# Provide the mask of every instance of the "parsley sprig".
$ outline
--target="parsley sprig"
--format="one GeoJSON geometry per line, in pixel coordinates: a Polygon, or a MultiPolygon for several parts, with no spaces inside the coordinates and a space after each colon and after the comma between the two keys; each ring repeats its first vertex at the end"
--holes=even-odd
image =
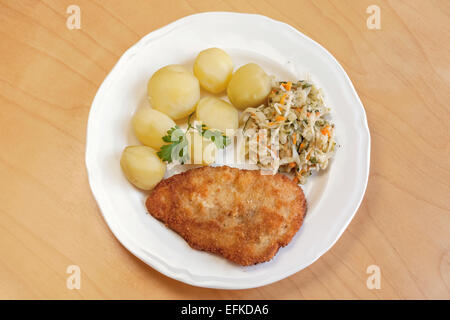
{"type": "Polygon", "coordinates": [[[162,146],[160,151],[156,153],[162,160],[170,163],[174,161],[178,161],[182,164],[186,163],[189,160],[188,143],[187,135],[190,130],[195,130],[203,137],[212,141],[218,149],[222,149],[229,145],[231,141],[230,138],[225,135],[220,131],[208,129],[205,124],[192,125],[190,121],[193,113],[188,116],[188,127],[185,132],[177,125],[168,130],[166,135],[161,139],[168,144],[162,146]]]}
{"type": "Polygon", "coordinates": [[[175,160],[179,160],[182,165],[189,160],[188,145],[188,141],[185,132],[177,125],[176,125],[168,130],[166,135],[162,138],[164,142],[167,142],[168,144],[162,146],[160,150],[157,154],[161,160],[166,161],[169,163],[173,162],[175,160]]]}

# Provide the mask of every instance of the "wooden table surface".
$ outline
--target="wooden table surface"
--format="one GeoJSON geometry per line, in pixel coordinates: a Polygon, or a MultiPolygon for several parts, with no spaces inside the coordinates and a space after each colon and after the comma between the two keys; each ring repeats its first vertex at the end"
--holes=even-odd
{"type": "Polygon", "coordinates": [[[0,298],[57,299],[123,298],[128,299],[340,299],[373,299],[450,298],[450,147],[449,143],[450,61],[450,1],[323,0],[317,1],[260,0],[108,1],[63,0],[27,1],[1,0],[0,8],[0,298]],[[148,33],[186,15],[205,11],[231,11],[263,14],[290,24],[324,46],[340,61],[352,80],[365,106],[372,138],[371,172],[365,198],[353,221],[334,247],[311,266],[284,280],[256,289],[232,291],[198,288],[181,283],[162,275],[133,256],[116,240],[103,219],[89,188],[84,162],[87,121],[91,103],[102,81],[126,49],[148,33]],[[81,289],[69,290],[66,286],[68,265],[78,265],[81,270],[81,289]],[[67,6],[77,4],[81,10],[81,29],[66,28],[67,6]],[[365,23],[369,16],[365,9],[370,5],[379,5],[381,17],[381,30],[370,30],[365,23]],[[370,264],[381,269],[381,289],[369,289],[366,284],[370,264]]]}

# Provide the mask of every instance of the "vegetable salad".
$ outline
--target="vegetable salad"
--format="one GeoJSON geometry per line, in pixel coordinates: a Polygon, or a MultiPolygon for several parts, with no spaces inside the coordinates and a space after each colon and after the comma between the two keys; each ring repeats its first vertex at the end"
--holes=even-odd
{"type": "Polygon", "coordinates": [[[322,91],[309,81],[301,80],[297,82],[276,82],[268,98],[267,104],[254,108],[247,108],[243,113],[243,132],[245,137],[249,138],[248,153],[256,154],[257,164],[262,168],[270,169],[274,172],[295,172],[295,182],[302,184],[306,183],[308,177],[315,171],[326,168],[335,151],[335,125],[325,118],[330,111],[324,104],[322,91]]]}

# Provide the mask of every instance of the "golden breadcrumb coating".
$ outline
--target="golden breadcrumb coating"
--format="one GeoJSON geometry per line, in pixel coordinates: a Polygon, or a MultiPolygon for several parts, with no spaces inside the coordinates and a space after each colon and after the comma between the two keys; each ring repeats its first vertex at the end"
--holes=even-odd
{"type": "Polygon", "coordinates": [[[242,170],[225,166],[213,168],[209,166],[190,170],[161,181],[151,192],[147,199],[146,204],[149,213],[182,236],[193,248],[219,254],[238,264],[246,266],[271,260],[280,248],[287,245],[301,226],[306,210],[306,201],[302,190],[298,185],[282,174],[270,175],[261,175],[259,170],[242,170]]]}

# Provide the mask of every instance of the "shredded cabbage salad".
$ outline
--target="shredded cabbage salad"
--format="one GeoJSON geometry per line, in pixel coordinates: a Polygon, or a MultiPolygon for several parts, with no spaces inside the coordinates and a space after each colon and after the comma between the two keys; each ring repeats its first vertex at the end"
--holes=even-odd
{"type": "Polygon", "coordinates": [[[309,81],[301,80],[297,82],[275,82],[266,104],[255,108],[247,108],[242,115],[244,137],[249,139],[247,154],[255,156],[258,166],[270,170],[274,173],[279,172],[294,172],[296,182],[302,184],[306,183],[308,177],[315,171],[326,168],[334,152],[336,143],[334,125],[325,117],[330,113],[330,109],[324,105],[323,92],[309,81]]]}

